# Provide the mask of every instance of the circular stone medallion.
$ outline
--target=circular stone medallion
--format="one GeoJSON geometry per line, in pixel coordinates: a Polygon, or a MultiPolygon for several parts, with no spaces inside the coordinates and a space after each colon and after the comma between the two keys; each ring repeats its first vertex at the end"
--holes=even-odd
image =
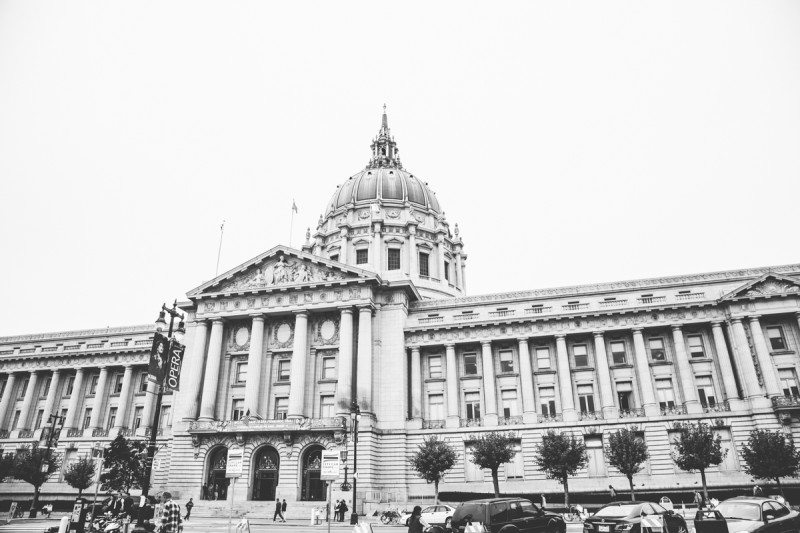
{"type": "Polygon", "coordinates": [[[285,343],[290,339],[291,335],[291,327],[288,323],[284,323],[277,327],[276,334],[276,339],[278,342],[285,343]]]}
{"type": "Polygon", "coordinates": [[[320,327],[320,336],[322,339],[327,341],[332,339],[335,334],[335,324],[332,320],[328,319],[323,322],[320,327]]]}
{"type": "Polygon", "coordinates": [[[248,342],[250,334],[248,329],[244,326],[237,329],[235,335],[235,341],[238,346],[243,346],[248,342]]]}

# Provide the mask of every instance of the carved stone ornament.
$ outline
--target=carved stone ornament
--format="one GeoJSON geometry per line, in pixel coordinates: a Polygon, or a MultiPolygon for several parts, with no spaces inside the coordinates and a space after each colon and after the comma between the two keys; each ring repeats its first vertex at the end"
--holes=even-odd
{"type": "Polygon", "coordinates": [[[270,346],[276,348],[288,348],[292,346],[294,334],[293,325],[289,322],[284,320],[284,321],[277,322],[272,325],[270,346]]]}
{"type": "Polygon", "coordinates": [[[366,219],[370,217],[370,210],[368,209],[363,209],[358,212],[358,215],[361,220],[366,219]]]}
{"type": "Polygon", "coordinates": [[[250,328],[245,322],[238,322],[231,326],[228,346],[230,351],[245,351],[249,350],[250,344],[250,328]]]}
{"type": "Polygon", "coordinates": [[[390,218],[395,219],[399,217],[400,215],[400,210],[398,209],[390,209],[388,210],[387,211],[387,216],[390,218]]]}
{"type": "Polygon", "coordinates": [[[315,344],[326,345],[333,345],[338,343],[339,339],[339,319],[335,316],[323,316],[314,322],[314,340],[315,344]]]}
{"type": "Polygon", "coordinates": [[[425,221],[425,216],[422,214],[415,211],[414,213],[413,211],[413,216],[418,223],[424,223],[425,221]]]}
{"type": "Polygon", "coordinates": [[[345,278],[341,273],[312,265],[305,261],[290,259],[281,254],[278,259],[270,262],[263,266],[255,266],[237,278],[224,284],[219,288],[219,292],[228,292],[240,290],[263,288],[273,286],[297,283],[307,283],[339,280],[345,278]]]}
{"type": "Polygon", "coordinates": [[[762,282],[755,285],[748,290],[744,295],[746,297],[766,297],[779,295],[800,294],[800,286],[788,282],[783,280],[773,279],[767,279],[762,282]]]}

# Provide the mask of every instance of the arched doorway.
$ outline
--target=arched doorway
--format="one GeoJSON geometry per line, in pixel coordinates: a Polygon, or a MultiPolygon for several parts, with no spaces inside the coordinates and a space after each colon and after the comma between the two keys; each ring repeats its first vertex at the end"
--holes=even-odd
{"type": "Polygon", "coordinates": [[[308,447],[304,454],[302,464],[302,482],[301,499],[305,501],[321,501],[325,500],[325,482],[320,479],[321,469],[321,453],[324,448],[320,445],[313,445],[308,447]]]}
{"type": "Polygon", "coordinates": [[[228,487],[230,479],[225,477],[226,472],[227,452],[227,447],[221,446],[211,452],[208,468],[208,472],[206,480],[206,484],[208,491],[208,499],[215,500],[226,500],[228,487]]]}
{"type": "Polygon", "coordinates": [[[276,487],[278,482],[279,462],[280,460],[277,452],[272,446],[262,446],[253,456],[254,467],[253,474],[253,487],[252,500],[270,501],[274,500],[276,495],[276,487]]]}

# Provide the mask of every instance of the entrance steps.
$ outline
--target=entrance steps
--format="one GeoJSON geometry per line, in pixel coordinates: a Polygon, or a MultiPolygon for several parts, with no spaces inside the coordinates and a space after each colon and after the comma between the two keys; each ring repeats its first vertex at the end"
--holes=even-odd
{"type": "MultiPolygon", "coordinates": [[[[234,501],[232,515],[236,518],[246,517],[252,519],[266,520],[271,521],[274,514],[275,501],[249,501],[234,501]]],[[[192,517],[205,518],[227,518],[231,508],[230,502],[226,500],[197,500],[192,510],[192,517]]],[[[287,511],[284,518],[295,520],[310,520],[311,512],[314,508],[324,507],[326,502],[315,502],[301,501],[287,502],[287,511]]]]}

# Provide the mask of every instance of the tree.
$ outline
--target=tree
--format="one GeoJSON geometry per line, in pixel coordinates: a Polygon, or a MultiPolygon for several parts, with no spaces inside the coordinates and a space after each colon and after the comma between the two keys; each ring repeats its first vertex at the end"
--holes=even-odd
{"type": "Polygon", "coordinates": [[[516,452],[513,447],[515,440],[502,433],[495,432],[491,432],[474,441],[472,445],[472,461],[481,468],[485,468],[491,470],[495,497],[499,497],[499,491],[498,470],[501,465],[512,460],[516,452]]]}
{"type": "Polygon", "coordinates": [[[94,462],[90,458],[82,457],[68,467],[64,473],[64,481],[71,486],[79,490],[78,497],[82,497],[82,492],[93,484],[93,480],[96,472],[96,468],[94,462]]]}
{"type": "Polygon", "coordinates": [[[542,441],[536,448],[535,462],[540,471],[544,472],[548,478],[559,481],[564,488],[565,506],[569,509],[569,501],[568,478],[575,475],[578,471],[586,465],[588,461],[585,444],[574,436],[560,433],[551,430],[543,435],[542,441]]]}
{"type": "Polygon", "coordinates": [[[37,508],[41,486],[59,469],[60,463],[60,455],[51,449],[35,446],[32,448],[19,451],[13,460],[13,474],[15,478],[26,482],[34,486],[34,493],[29,516],[34,517],[37,508]]]}
{"type": "Polygon", "coordinates": [[[679,468],[688,471],[700,471],[705,501],[709,500],[705,473],[706,469],[713,465],[720,465],[727,452],[721,448],[721,436],[714,436],[710,426],[701,422],[697,424],[683,424],[680,429],[680,439],[675,444],[675,449],[673,453],[673,459],[679,468]]]}
{"type": "Polygon", "coordinates": [[[150,482],[146,478],[146,442],[139,440],[128,440],[120,433],[111,443],[107,449],[104,457],[103,466],[107,471],[100,476],[100,482],[106,485],[110,490],[128,493],[131,488],[141,488],[150,482]]]}
{"type": "Polygon", "coordinates": [[[411,465],[420,477],[430,483],[434,483],[435,491],[435,503],[438,504],[439,483],[446,472],[454,466],[457,459],[457,455],[453,448],[444,441],[439,439],[435,435],[425,439],[415,454],[411,457],[410,462],[411,465]]]}
{"type": "Polygon", "coordinates": [[[14,462],[14,458],[12,454],[4,454],[0,450],[0,484],[7,479],[13,477],[14,472],[13,469],[14,462]]]}
{"type": "Polygon", "coordinates": [[[742,449],[742,455],[746,463],[744,469],[746,473],[756,478],[774,480],[783,496],[783,490],[779,478],[796,476],[800,470],[800,453],[795,447],[791,437],[787,438],[782,433],[765,430],[753,430],[750,435],[748,442],[742,449]]]}
{"type": "Polygon", "coordinates": [[[620,471],[629,481],[631,501],[635,500],[633,476],[641,471],[642,463],[647,460],[648,456],[646,444],[642,438],[634,431],[626,428],[622,428],[615,432],[610,434],[608,440],[608,446],[604,451],[609,464],[620,471]]]}

